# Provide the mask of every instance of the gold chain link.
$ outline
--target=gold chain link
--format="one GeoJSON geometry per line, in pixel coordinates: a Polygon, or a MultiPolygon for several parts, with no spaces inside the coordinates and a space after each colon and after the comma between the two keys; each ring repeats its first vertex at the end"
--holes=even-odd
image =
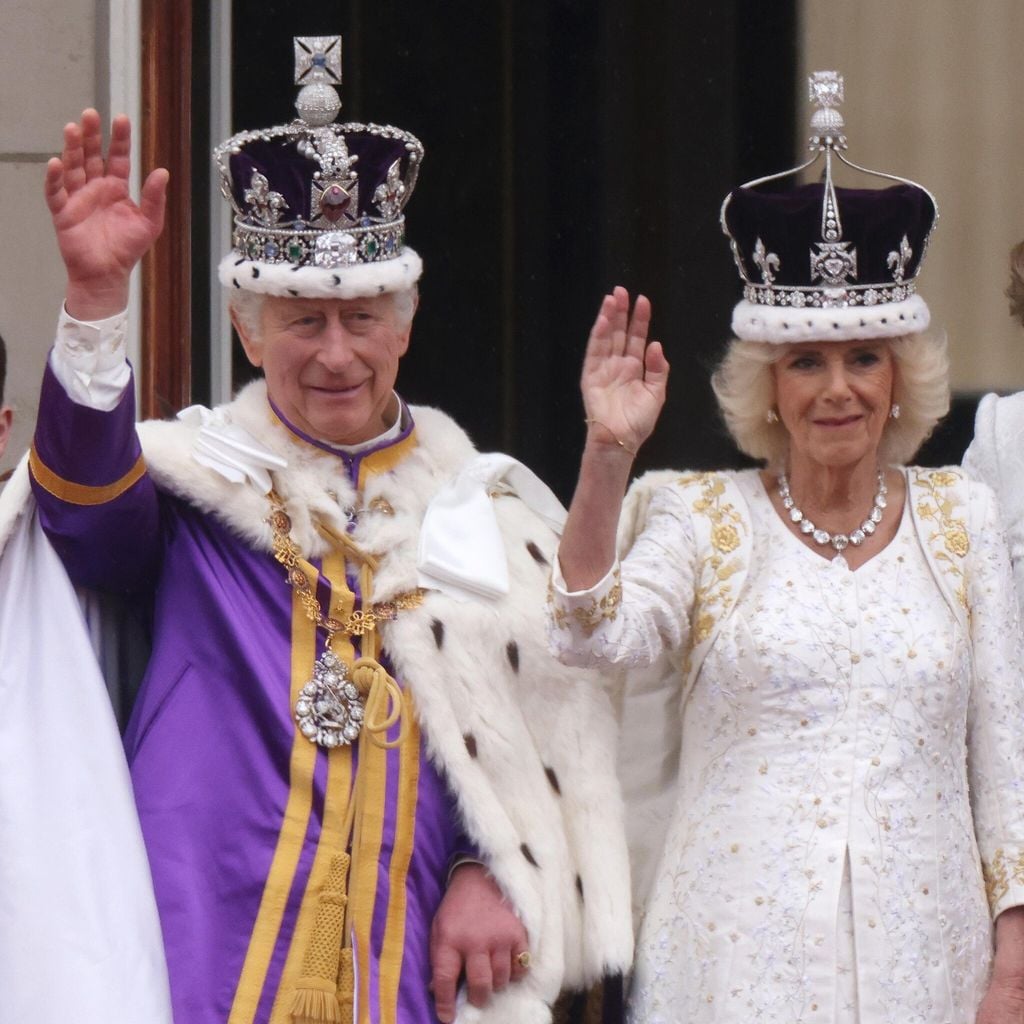
{"type": "Polygon", "coordinates": [[[355,610],[343,619],[325,616],[315,592],[300,564],[303,559],[302,553],[290,536],[291,522],[280,497],[273,488],[268,494],[273,508],[267,520],[273,532],[273,556],[287,571],[287,579],[293,590],[298,596],[309,619],[326,632],[328,648],[335,636],[360,637],[375,630],[379,622],[395,620],[399,612],[417,607],[422,604],[426,591],[422,588],[402,593],[389,600],[376,603],[367,609],[355,610]]]}

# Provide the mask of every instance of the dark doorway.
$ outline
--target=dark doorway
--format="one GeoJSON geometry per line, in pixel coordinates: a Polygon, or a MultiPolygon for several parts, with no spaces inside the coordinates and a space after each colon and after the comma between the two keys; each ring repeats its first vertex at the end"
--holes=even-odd
{"type": "Polygon", "coordinates": [[[654,303],[655,335],[663,339],[673,366],[669,404],[658,431],[642,452],[641,465],[706,466],[734,464],[737,458],[714,412],[706,377],[725,337],[738,288],[731,258],[716,218],[727,189],[747,178],[788,165],[795,155],[795,3],[724,0],[700,4],[638,0],[408,4],[376,0],[313,6],[271,0],[235,4],[233,20],[233,129],[261,127],[293,118],[292,36],[343,33],[343,118],[396,124],[417,134],[427,147],[423,171],[407,213],[409,243],[425,258],[421,306],[399,384],[407,399],[443,407],[468,430],[480,449],[505,449],[528,463],[566,498],[572,489],[583,429],[577,381],[583,346],[601,296],[616,283],[647,293],[654,303]]]}

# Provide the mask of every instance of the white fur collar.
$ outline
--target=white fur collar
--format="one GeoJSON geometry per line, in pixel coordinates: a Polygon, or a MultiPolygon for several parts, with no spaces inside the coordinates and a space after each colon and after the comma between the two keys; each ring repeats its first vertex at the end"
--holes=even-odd
{"type": "MultiPolygon", "coordinates": [[[[288,468],[272,473],[276,492],[283,498],[292,521],[292,537],[306,556],[321,557],[329,547],[317,525],[342,534],[349,525],[345,509],[360,509],[364,519],[374,516],[372,535],[378,553],[389,552],[388,544],[408,536],[413,523],[419,524],[429,498],[476,452],[467,436],[447,415],[428,407],[411,408],[418,443],[393,470],[370,477],[361,496],[351,485],[342,458],[306,442],[281,425],[267,402],[265,383],[261,380],[248,385],[232,402],[217,411],[286,463],[288,468]],[[384,513],[368,511],[375,498],[383,498],[395,510],[390,523],[381,523],[384,513]]],[[[270,509],[267,498],[251,481],[234,482],[195,461],[191,453],[199,431],[198,422],[154,421],[138,425],[148,469],[158,486],[213,517],[257,549],[272,551],[272,533],[266,520],[270,509]]],[[[357,544],[365,531],[360,523],[352,535],[357,544]]],[[[412,574],[407,582],[415,587],[412,574]]]]}

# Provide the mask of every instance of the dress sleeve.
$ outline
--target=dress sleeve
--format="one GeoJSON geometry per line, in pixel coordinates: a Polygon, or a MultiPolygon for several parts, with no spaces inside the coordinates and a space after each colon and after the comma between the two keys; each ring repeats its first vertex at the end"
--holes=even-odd
{"type": "Polygon", "coordinates": [[[89,332],[97,326],[62,320],[57,345],[45,370],[35,434],[29,461],[32,486],[39,510],[40,523],[74,583],[94,589],[116,592],[135,592],[151,587],[162,550],[159,497],[146,469],[135,427],[134,393],[129,381],[118,393],[116,384],[100,389],[106,398],[97,400],[96,377],[123,365],[123,356],[114,351],[99,354],[91,363],[83,353],[107,337],[103,330],[89,332]],[[75,383],[93,388],[90,401],[77,401],[75,383]],[[68,352],[75,352],[79,342],[78,364],[68,363],[68,352]]]}
{"type": "Polygon", "coordinates": [[[986,483],[994,489],[998,486],[999,472],[995,433],[995,405],[998,397],[993,394],[988,394],[981,399],[976,414],[974,436],[963,457],[963,467],[972,478],[986,483]]]}
{"type": "Polygon", "coordinates": [[[565,664],[589,667],[615,665],[638,667],[651,665],[664,650],[678,648],[689,639],[690,615],[694,599],[694,562],[695,546],[692,520],[677,487],[661,487],[652,497],[645,526],[626,556],[612,567],[603,579],[586,591],[568,592],[557,563],[553,572],[548,604],[547,631],[550,650],[565,664]]]}
{"type": "Polygon", "coordinates": [[[993,918],[1009,907],[1024,904],[1024,722],[1024,652],[1007,547],[999,521],[998,505],[987,487],[971,485],[972,524],[969,594],[974,671],[968,714],[968,772],[973,818],[993,918]]]}
{"type": "Polygon", "coordinates": [[[1018,603],[1024,622],[1024,499],[1021,494],[1024,484],[1024,392],[1003,398],[991,393],[983,397],[977,411],[974,437],[964,456],[963,467],[971,477],[988,485],[995,493],[1001,510],[1009,548],[1018,603]]]}

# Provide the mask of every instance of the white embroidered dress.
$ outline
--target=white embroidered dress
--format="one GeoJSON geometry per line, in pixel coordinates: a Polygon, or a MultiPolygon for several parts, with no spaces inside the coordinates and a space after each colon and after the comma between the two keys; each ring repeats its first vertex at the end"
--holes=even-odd
{"type": "MultiPolygon", "coordinates": [[[[746,1021],[768,1024],[971,1024],[987,983],[991,954],[991,918],[981,860],[985,861],[993,913],[1024,901],[1024,711],[1019,634],[1007,556],[988,489],[972,486],[968,519],[941,523],[954,550],[970,531],[968,590],[972,638],[936,583],[934,571],[958,570],[926,554],[909,504],[920,501],[925,529],[936,527],[934,497],[912,484],[898,533],[887,548],[855,572],[801,545],[778,517],[755,471],[727,476],[740,499],[715,520],[714,530],[750,531],[749,566],[730,612],[720,623],[682,710],[681,758],[666,843],[644,911],[630,998],[630,1020],[639,1024],[703,1024],[746,1021]]],[[[550,642],[561,659],[572,664],[648,666],[666,649],[686,649],[730,603],[720,590],[736,567],[712,550],[717,582],[707,589],[694,523],[709,508],[708,493],[689,483],[659,487],[651,500],[644,529],[619,567],[589,592],[568,594],[556,572],[549,619],[550,642]]],[[[731,551],[736,538],[719,532],[720,551],[731,551]]],[[[682,676],[675,671],[667,682],[683,691],[682,676]]]]}

